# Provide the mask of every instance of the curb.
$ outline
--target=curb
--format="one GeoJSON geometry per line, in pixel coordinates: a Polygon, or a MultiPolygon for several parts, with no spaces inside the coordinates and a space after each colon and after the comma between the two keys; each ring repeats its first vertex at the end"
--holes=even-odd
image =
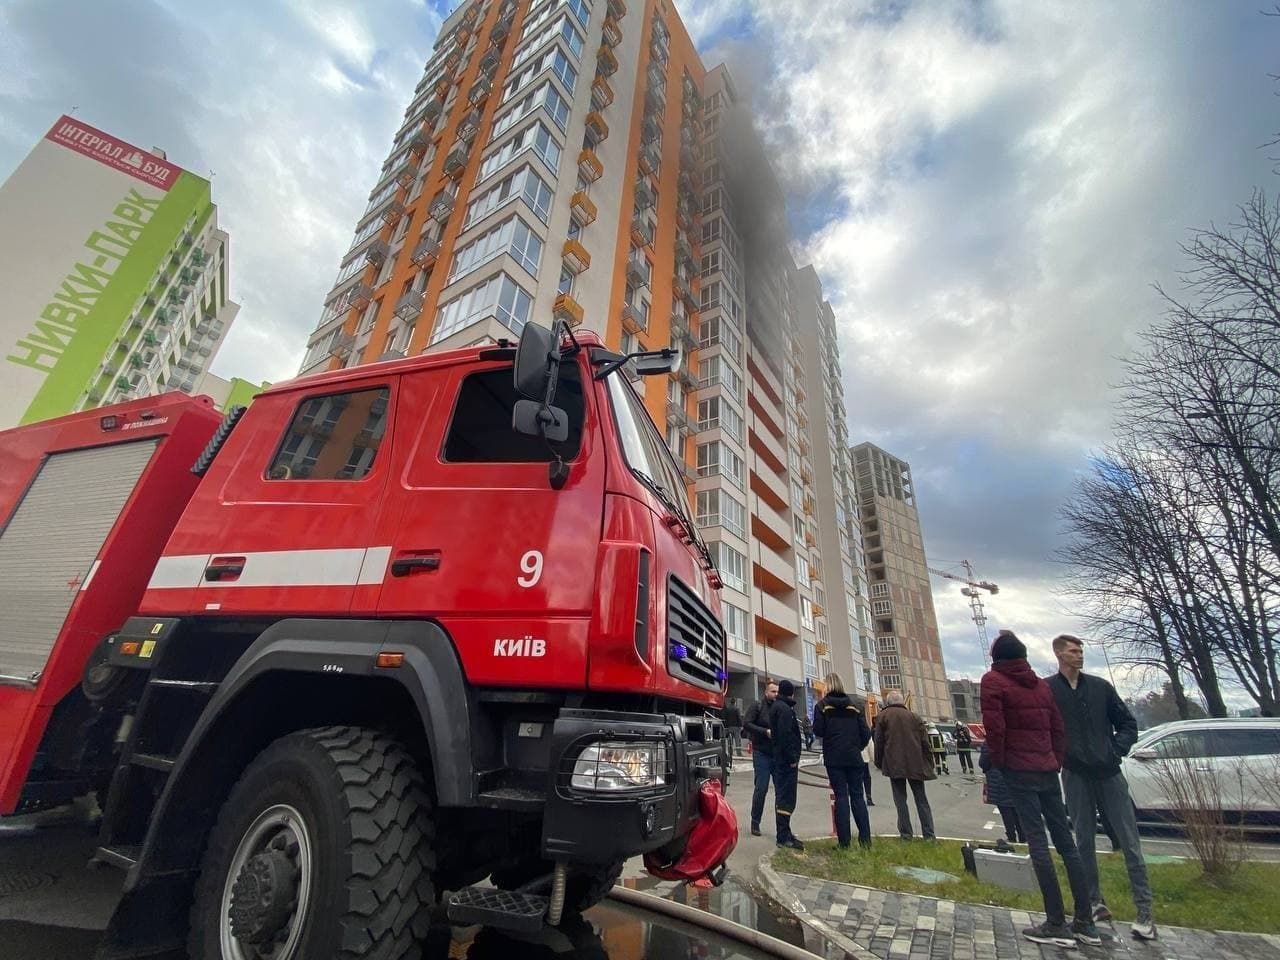
{"type": "Polygon", "coordinates": [[[877,956],[833,928],[808,910],[798,897],[790,892],[770,863],[772,854],[764,854],[757,864],[757,877],[764,891],[800,923],[828,943],[845,952],[846,956],[858,960],[881,960],[877,956]]]}

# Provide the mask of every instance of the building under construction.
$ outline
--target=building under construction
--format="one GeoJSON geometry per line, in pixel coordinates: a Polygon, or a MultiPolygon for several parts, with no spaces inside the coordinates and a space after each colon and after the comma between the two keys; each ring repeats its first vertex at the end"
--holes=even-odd
{"type": "Polygon", "coordinates": [[[872,614],[876,635],[876,648],[883,689],[901,689],[916,712],[929,719],[950,719],[954,717],[946,679],[944,661],[909,464],[866,441],[850,449],[863,535],[872,614]]]}

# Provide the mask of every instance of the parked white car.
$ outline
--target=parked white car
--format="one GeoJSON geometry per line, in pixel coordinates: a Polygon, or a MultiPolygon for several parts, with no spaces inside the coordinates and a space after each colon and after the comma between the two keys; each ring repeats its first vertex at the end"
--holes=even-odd
{"type": "Polygon", "coordinates": [[[1176,817],[1167,785],[1171,776],[1201,775],[1212,778],[1212,788],[1230,824],[1242,820],[1247,827],[1280,829],[1280,718],[1258,719],[1215,719],[1172,722],[1143,733],[1122,765],[1140,822],[1165,822],[1176,817]]]}

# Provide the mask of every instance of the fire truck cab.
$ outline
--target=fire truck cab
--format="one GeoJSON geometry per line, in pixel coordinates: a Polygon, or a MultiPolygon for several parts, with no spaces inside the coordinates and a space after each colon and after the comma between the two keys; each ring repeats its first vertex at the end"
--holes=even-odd
{"type": "MultiPolygon", "coordinates": [[[[694,828],[712,821],[700,812],[707,782],[726,780],[729,762],[718,714],[727,677],[715,571],[689,512],[683,477],[631,385],[623,361],[593,338],[528,325],[519,348],[503,343],[336,371],[273,386],[224,422],[196,465],[200,477],[161,549],[140,561],[151,573],[129,585],[137,605],[89,651],[78,641],[98,694],[76,716],[98,745],[91,767],[110,770],[98,857],[129,871],[103,956],[147,956],[184,945],[193,958],[408,956],[440,901],[454,921],[533,927],[600,900],[631,855],[667,869],[681,861],[694,828]]],[[[669,351],[632,358],[631,371],[664,373],[672,361],[669,351]]],[[[103,561],[92,582],[103,589],[128,578],[103,561]]],[[[21,802],[23,783],[11,776],[3,786],[7,813],[21,802]]],[[[147,507],[135,496],[116,526],[147,507]]]]}

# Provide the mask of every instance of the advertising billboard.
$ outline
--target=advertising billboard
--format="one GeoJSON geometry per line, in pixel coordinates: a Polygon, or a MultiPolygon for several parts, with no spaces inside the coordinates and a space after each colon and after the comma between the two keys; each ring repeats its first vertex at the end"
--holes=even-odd
{"type": "Polygon", "coordinates": [[[5,308],[0,313],[0,353],[4,390],[0,392],[0,429],[68,413],[99,374],[158,270],[194,212],[209,201],[208,182],[155,155],[69,116],[62,116],[0,188],[0,287],[5,293],[5,308]]]}

